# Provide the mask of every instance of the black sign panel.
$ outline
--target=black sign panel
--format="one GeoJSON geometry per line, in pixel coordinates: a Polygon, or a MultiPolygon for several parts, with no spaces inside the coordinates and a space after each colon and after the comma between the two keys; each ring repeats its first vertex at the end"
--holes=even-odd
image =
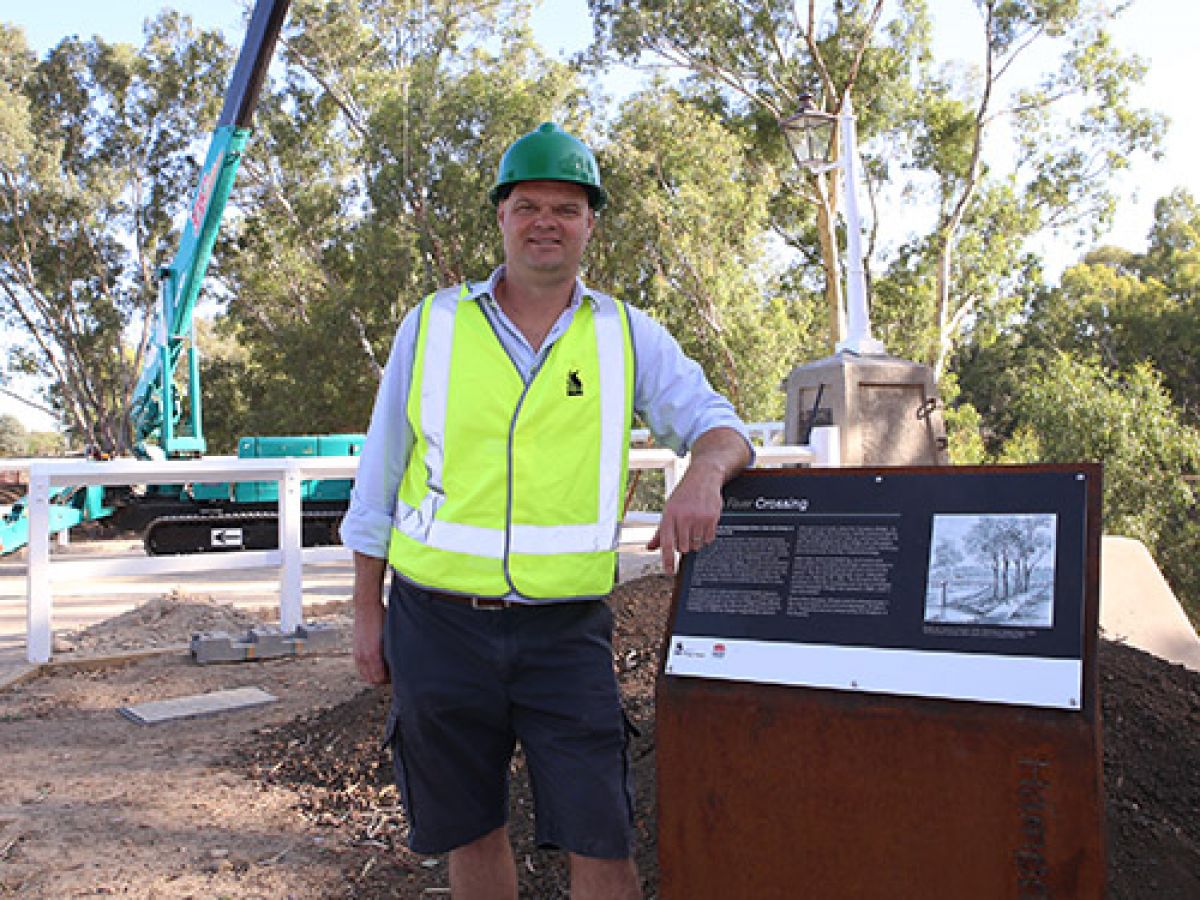
{"type": "Polygon", "coordinates": [[[1100,477],[1098,467],[789,471],[748,473],[728,485],[716,542],[684,561],[666,673],[912,693],[1078,708],[1083,650],[1088,480],[1100,477]],[[1014,691],[989,686],[991,681],[1016,680],[1014,691]],[[962,689],[941,682],[962,681],[962,689]]]}

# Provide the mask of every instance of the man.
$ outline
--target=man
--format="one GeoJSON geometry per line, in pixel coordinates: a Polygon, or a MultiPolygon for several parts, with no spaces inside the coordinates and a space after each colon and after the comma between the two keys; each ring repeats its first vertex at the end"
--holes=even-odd
{"type": "Polygon", "coordinates": [[[677,552],[694,552],[714,539],[723,484],[752,459],[745,427],[668,334],[644,314],[582,285],[580,262],[606,198],[593,153],[550,122],[516,141],[504,154],[493,191],[505,262],[486,282],[440,290],[408,315],[400,326],[379,392],[342,537],[355,556],[354,654],[359,673],[367,682],[394,686],[388,736],[415,852],[448,854],[454,900],[516,898],[517,877],[507,831],[507,775],[516,740],[523,746],[533,789],[539,844],[569,851],[572,896],[577,899],[641,897],[632,844],[632,789],[628,781],[627,732],[612,664],[612,615],[604,600],[611,591],[633,412],[640,413],[660,441],[692,456],[690,466],[668,501],[649,549],[660,549],[665,571],[674,572],[677,552]],[[394,569],[387,611],[381,598],[387,567],[394,569]]]}

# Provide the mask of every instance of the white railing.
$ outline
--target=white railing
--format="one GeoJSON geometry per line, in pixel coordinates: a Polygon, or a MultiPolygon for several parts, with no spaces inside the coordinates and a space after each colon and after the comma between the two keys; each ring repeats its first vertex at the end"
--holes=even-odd
{"type": "Polygon", "coordinates": [[[279,566],[280,628],[290,632],[302,623],[302,563],[344,559],[348,551],[343,547],[301,547],[301,482],[311,478],[353,478],[359,461],[353,457],[246,459],[234,457],[209,457],[197,460],[167,461],[116,460],[112,461],[59,460],[31,461],[28,470],[28,498],[29,532],[27,570],[27,659],[34,664],[49,661],[52,643],[52,580],[204,570],[213,568],[236,569],[279,566]],[[50,561],[49,517],[51,489],[64,486],[244,482],[249,481],[276,481],[279,486],[279,549],[220,554],[219,562],[208,555],[60,561],[50,561]]]}
{"type": "MultiPolygon", "coordinates": [[[[784,445],[767,443],[775,435],[782,436],[782,422],[748,426],[753,437],[764,437],[764,445],[755,445],[755,468],[768,468],[792,465],[835,467],[840,466],[840,449],[838,429],[834,426],[813,428],[808,445],[784,445]]],[[[664,474],[664,496],[669,496],[686,471],[689,458],[677,456],[670,448],[635,448],[630,451],[629,464],[630,470],[646,470],[661,469],[664,474]]],[[[630,511],[626,514],[621,531],[621,544],[644,543],[654,534],[660,517],[658,513],[630,511]]],[[[639,438],[636,430],[632,437],[639,438]]]]}
{"type": "MultiPolygon", "coordinates": [[[[765,446],[778,445],[783,444],[784,423],[779,421],[749,423],[746,427],[754,443],[765,446]]],[[[650,438],[650,431],[645,427],[631,431],[631,437],[635,446],[647,443],[650,438]]]]}
{"type": "MultiPolygon", "coordinates": [[[[32,663],[48,662],[52,648],[52,585],[55,580],[202,571],[218,567],[224,570],[279,566],[280,628],[288,633],[302,623],[302,564],[348,559],[349,552],[344,546],[302,547],[302,482],[308,479],[354,478],[359,460],[355,457],[248,459],[222,456],[183,461],[5,460],[5,468],[27,472],[29,529],[27,568],[26,658],[32,663]],[[222,553],[217,561],[209,554],[77,560],[51,560],[49,526],[51,489],[69,486],[247,482],[274,481],[279,485],[279,549],[222,553]]],[[[814,428],[810,446],[756,446],[756,467],[791,465],[839,466],[837,428],[814,428]]],[[[686,470],[688,460],[665,448],[631,449],[631,470],[663,469],[668,496],[686,470]]],[[[632,514],[623,528],[623,542],[649,538],[658,514],[632,514]]]]}

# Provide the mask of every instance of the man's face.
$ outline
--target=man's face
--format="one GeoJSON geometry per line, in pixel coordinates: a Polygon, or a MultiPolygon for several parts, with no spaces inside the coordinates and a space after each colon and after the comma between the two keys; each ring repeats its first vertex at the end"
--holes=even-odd
{"type": "Polygon", "coordinates": [[[574,278],[578,271],[584,250],[594,228],[595,216],[589,205],[587,191],[579,184],[555,181],[531,181],[517,184],[507,198],[499,204],[497,214],[502,236],[506,264],[514,273],[570,277],[574,278]]]}

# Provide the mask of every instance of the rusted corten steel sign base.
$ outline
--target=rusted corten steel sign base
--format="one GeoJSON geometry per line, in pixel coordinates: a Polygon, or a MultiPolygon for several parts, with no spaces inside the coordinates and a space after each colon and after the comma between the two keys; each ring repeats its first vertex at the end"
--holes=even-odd
{"type": "MultiPolygon", "coordinates": [[[[1099,898],[1104,896],[1106,868],[1096,646],[1099,563],[1099,471],[1090,467],[1087,490],[1086,562],[1080,575],[1084,593],[1081,695],[1077,708],[1051,708],[750,682],[731,678],[660,675],[657,686],[657,748],[661,897],[665,900],[808,898],[1099,898]]],[[[668,672],[672,653],[686,655],[689,645],[669,636],[663,659],[668,672]]],[[[678,584],[670,620],[676,624],[687,569],[678,584]]],[[[732,656],[736,646],[720,642],[719,656],[732,656]]]]}

